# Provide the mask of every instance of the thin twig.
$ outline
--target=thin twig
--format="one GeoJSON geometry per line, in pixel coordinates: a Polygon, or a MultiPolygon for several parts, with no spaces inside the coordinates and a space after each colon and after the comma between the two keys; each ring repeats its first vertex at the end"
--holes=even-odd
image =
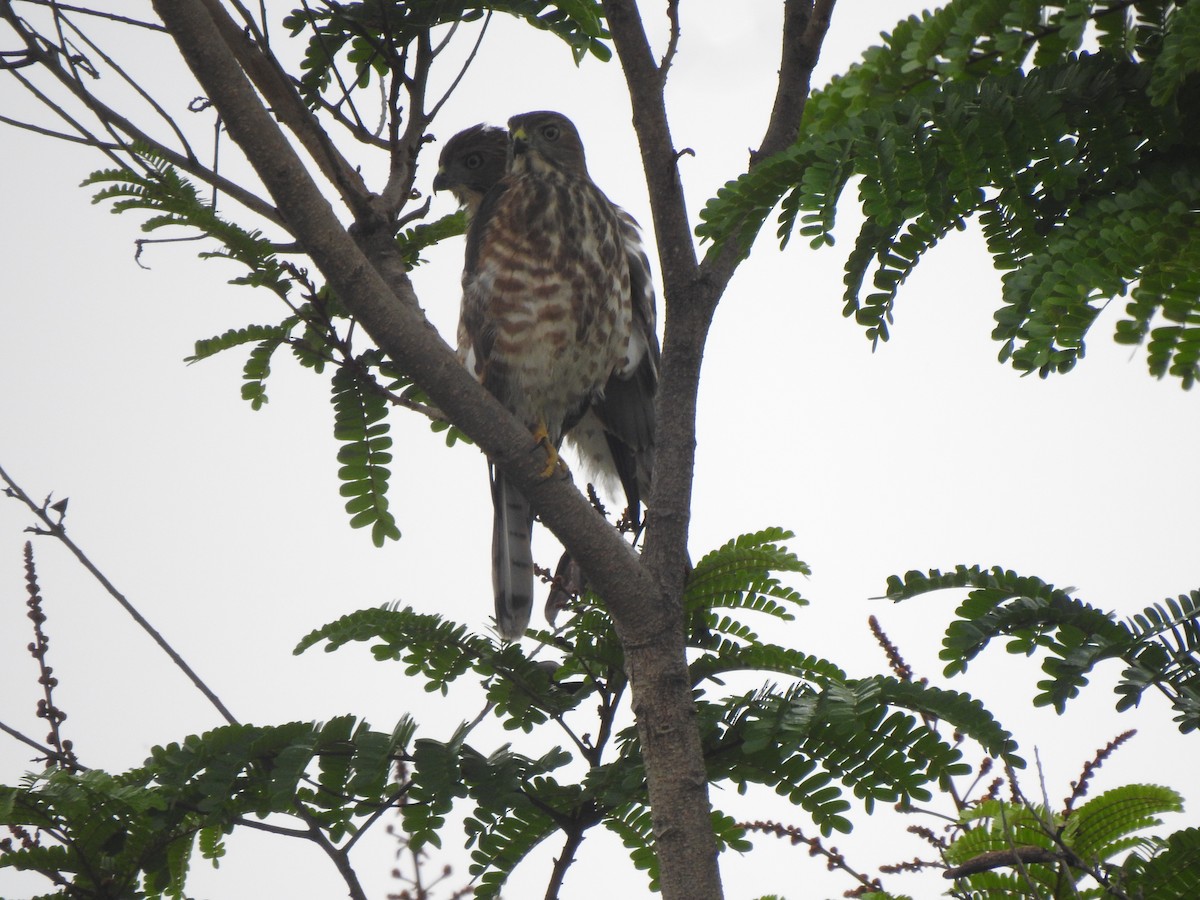
{"type": "Polygon", "coordinates": [[[30,5],[51,7],[62,11],[97,17],[109,21],[153,31],[166,32],[166,28],[159,23],[135,19],[110,12],[62,3],[57,0],[23,0],[30,5]]]}
{"type": "MultiPolygon", "coordinates": [[[[153,148],[164,160],[182,170],[220,188],[222,192],[250,210],[277,225],[282,225],[282,219],[273,206],[239,184],[229,180],[202,165],[193,155],[180,152],[161,143],[89,92],[64,69],[57,58],[57,52],[46,49],[44,37],[32,31],[12,12],[10,4],[1,4],[0,15],[21,37],[31,58],[43,67],[111,132],[114,127],[128,137],[116,139],[121,149],[130,153],[129,143],[139,142],[153,148]]],[[[86,137],[82,142],[97,147],[119,166],[128,168],[130,163],[118,155],[116,150],[94,135],[63,108],[30,82],[14,72],[14,76],[47,108],[86,137]]]]}
{"type": "Polygon", "coordinates": [[[341,848],[343,852],[348,854],[354,845],[383,814],[398,805],[400,800],[408,793],[411,783],[407,783],[397,788],[387,800],[373,811],[341,848]]]}
{"type": "Polygon", "coordinates": [[[814,856],[820,855],[826,859],[827,868],[831,870],[842,870],[848,874],[865,889],[878,892],[884,890],[879,878],[871,878],[851,867],[842,853],[835,847],[826,848],[819,838],[808,838],[798,826],[785,825],[772,821],[739,822],[739,826],[748,831],[757,831],[788,839],[793,845],[802,843],[808,846],[810,854],[814,856]]]}
{"type": "MultiPolygon", "coordinates": [[[[474,45],[456,76],[440,99],[431,106],[428,118],[433,119],[457,88],[475,59],[480,48],[485,34],[490,23],[492,14],[489,9],[484,19],[474,45]]],[[[443,48],[453,34],[457,26],[455,22],[455,26],[442,44],[432,50],[431,55],[435,57],[443,48]]]]}
{"type": "Polygon", "coordinates": [[[190,681],[210,702],[222,717],[230,724],[238,724],[237,720],[216,695],[167,641],[140,613],[132,604],[91,561],[77,544],[67,535],[62,520],[54,521],[48,513],[49,503],[38,505],[0,466],[0,477],[7,486],[5,493],[21,501],[44,523],[44,529],[33,525],[25,530],[33,533],[55,537],[69,550],[84,567],[168,656],[190,681]]]}
{"type": "MultiPolygon", "coordinates": [[[[44,758],[52,758],[54,755],[54,749],[31,738],[18,730],[13,728],[0,720],[0,731],[38,751],[44,758]]],[[[85,769],[86,767],[79,765],[78,769],[85,769]]]]}
{"type": "Polygon", "coordinates": [[[301,806],[297,813],[309,826],[310,839],[321,848],[332,862],[345,882],[350,897],[354,900],[367,900],[367,895],[344,849],[335,845],[321,829],[320,825],[314,816],[301,806]]]}
{"type": "Polygon", "coordinates": [[[143,82],[133,77],[86,34],[72,22],[64,18],[66,23],[98,56],[114,73],[140,97],[163,120],[176,136],[180,145],[190,157],[194,155],[190,149],[188,141],[183,131],[156,99],[142,86],[143,82]]]}
{"type": "Polygon", "coordinates": [[[669,21],[669,32],[668,45],[659,64],[659,69],[662,79],[665,81],[678,49],[681,33],[679,15],[679,0],[668,0],[666,13],[669,21]]]}
{"type": "Polygon", "coordinates": [[[587,828],[583,823],[577,822],[565,830],[566,836],[561,853],[556,857],[545,895],[545,900],[558,900],[559,895],[567,870],[575,859],[575,855],[584,839],[587,828]]]}

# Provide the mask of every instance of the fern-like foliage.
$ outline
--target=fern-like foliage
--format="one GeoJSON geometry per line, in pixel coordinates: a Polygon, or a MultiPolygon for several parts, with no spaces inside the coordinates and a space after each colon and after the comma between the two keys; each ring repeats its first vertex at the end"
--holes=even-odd
{"type": "MultiPolygon", "coordinates": [[[[561,630],[541,637],[562,655],[557,662],[535,659],[521,643],[505,644],[438,616],[392,606],[351,613],[304,636],[295,651],[367,642],[376,660],[398,662],[428,690],[448,695],[464,677],[484,683],[487,707],[518,740],[535,729],[560,728],[567,745],[529,754],[507,744],[488,751],[470,743],[481,714],[443,739],[421,733],[407,716],[388,734],[350,716],[270,727],[232,725],[155,749],[141,769],[121,775],[49,773],[0,792],[0,823],[44,828],[62,839],[3,856],[3,865],[62,874],[64,890],[87,886],[78,871],[155,896],[182,897],[191,854],[218,861],[224,835],[252,817],[299,815],[336,847],[345,847],[382,814],[395,807],[411,848],[442,846],[452,814],[462,817],[478,897],[498,897],[514,869],[543,841],[563,837],[573,847],[595,826],[615,832],[654,887],[659,873],[638,731],[619,722],[627,687],[622,647],[598,598],[584,594],[561,630]]],[[[826,835],[850,830],[849,810],[858,803],[869,812],[879,802],[911,806],[970,771],[961,754],[964,736],[1012,770],[1023,765],[1012,737],[973,697],[897,676],[852,677],[829,660],[759,637],[747,624],[756,616],[784,625],[805,602],[780,576],[808,570],[783,544],[790,532],[768,529],[734,539],[701,559],[687,593],[692,629],[692,675],[708,778],[715,784],[762,785],[791,800],[826,835]],[[752,690],[726,688],[729,679],[759,681],[752,690]],[[956,735],[952,743],[941,735],[943,724],[956,735]]],[[[1169,877],[1155,861],[1160,853],[1182,860],[1192,844],[1159,842],[1134,835],[1179,803],[1167,789],[1135,786],[1104,794],[1055,818],[1020,806],[976,813],[954,850],[963,861],[990,850],[1002,818],[1011,841],[1014,823],[1028,822],[1029,844],[1054,854],[1047,871],[1091,872],[1100,867],[1140,885],[1169,877]],[[1137,853],[1118,872],[1113,854],[1137,853]]],[[[1194,643],[1199,596],[1155,607],[1123,626],[1036,579],[965,569],[895,580],[892,593],[914,595],[940,587],[975,585],[978,621],[1018,591],[1036,624],[1056,615],[1064,628],[1115,640],[1121,634],[1194,643]]],[[[749,849],[744,825],[715,810],[711,819],[720,849],[749,849]]],[[[1186,671],[1186,661],[1167,673],[1160,661],[1145,660],[1173,687],[1186,671]]],[[[1005,872],[979,871],[980,885],[1004,884],[1005,872]]],[[[1012,634],[1032,647],[1042,646],[1034,632],[1012,634]]],[[[973,646],[960,640],[960,652],[969,659],[973,646]]]]}
{"type": "Polygon", "coordinates": [[[1154,841],[1150,850],[1136,849],[1130,854],[1115,879],[1118,885],[1129,893],[1150,900],[1185,900],[1196,895],[1197,874],[1200,870],[1200,828],[1193,827],[1176,832],[1163,840],[1154,841]]]}
{"type": "MultiPolygon", "coordinates": [[[[341,488],[353,528],[369,527],[375,545],[401,536],[387,500],[391,440],[386,414],[402,392],[410,406],[427,401],[422,391],[375,348],[354,354],[348,336],[353,320],[333,293],[310,282],[306,271],[278,259],[273,246],[258,232],[247,231],[219,216],[212,205],[202,200],[195,186],[151,149],[134,148],[146,170],[116,169],[93,173],[84,184],[106,186],[96,194],[94,201],[113,200],[113,211],[150,210],[153,214],[142,226],[147,232],[167,226],[185,226],[217,241],[220,247],[200,256],[232,259],[246,266],[248,273],[230,280],[234,283],[268,288],[286,302],[291,312],[276,325],[253,324],[198,341],[188,363],[207,359],[225,351],[250,347],[242,372],[241,396],[256,410],[268,402],[267,384],[277,352],[286,347],[301,365],[321,374],[329,363],[336,367],[332,383],[335,437],[342,442],[338,455],[341,488]],[[301,304],[290,299],[300,288],[308,297],[301,304]]],[[[423,250],[445,238],[463,233],[463,214],[458,213],[411,227],[396,237],[398,250],[409,266],[419,265],[423,250]]],[[[445,433],[450,445],[466,436],[439,417],[431,421],[432,430],[445,433]]]]}
{"type": "Polygon", "coordinates": [[[744,255],[772,210],[779,208],[778,237],[783,245],[797,228],[817,246],[831,244],[838,205],[853,181],[866,219],[846,262],[844,312],[859,321],[872,341],[887,340],[898,290],[930,248],[975,216],[997,267],[1005,272],[993,336],[1001,343],[1000,358],[1023,372],[1068,372],[1084,353],[1087,331],[1110,299],[1128,294],[1131,299],[1115,333],[1119,342],[1148,344],[1148,365],[1155,376],[1174,375],[1188,388],[1200,373],[1200,164],[1189,148],[1200,119],[1193,76],[1200,31],[1195,5],[1150,0],[1118,4],[1077,0],[1049,5],[1029,0],[955,0],[941,9],[905,20],[857,65],[810,98],[798,142],[722,188],[704,209],[697,234],[714,242],[713,253],[730,241],[744,255]],[[1089,37],[1099,50],[1079,51],[1089,37]]]}
{"type": "Polygon", "coordinates": [[[1187,733],[1200,725],[1200,590],[1149,607],[1126,623],[1035,577],[1025,577],[1004,569],[959,566],[952,571],[911,572],[889,578],[887,596],[897,601],[948,588],[969,589],[944,637],[941,658],[947,661],[946,675],[958,674],[995,638],[1006,637],[1008,652],[1030,655],[1040,651],[1046,654],[1042,667],[1048,678],[1039,682],[1035,705],[1051,705],[1058,711],[1087,684],[1090,671],[1104,660],[1119,660],[1126,665],[1117,689],[1119,710],[1136,706],[1147,689],[1156,688],[1171,700],[1180,730],[1187,733]]]}
{"type": "Polygon", "coordinates": [[[143,231],[152,232],[165,227],[188,227],[214,239],[221,248],[201,253],[201,258],[222,258],[236,260],[249,270],[247,274],[231,279],[231,283],[264,286],[283,297],[290,291],[290,276],[278,259],[270,242],[258,231],[247,230],[221,217],[212,204],[203,200],[194,184],[185,178],[159,154],[146,145],[135,145],[131,151],[144,167],[141,171],[130,168],[107,169],[94,172],[82,182],[82,186],[107,185],[93,195],[93,203],[112,201],[112,213],[117,214],[133,210],[146,210],[153,213],[141,226],[143,231]]]}
{"type": "Polygon", "coordinates": [[[774,572],[798,572],[805,575],[811,574],[808,567],[779,542],[795,537],[792,533],[779,528],[771,528],[740,536],[706,555],[694,566],[685,591],[684,602],[689,609],[705,611],[705,624],[712,629],[719,624],[713,610],[729,608],[763,613],[782,621],[789,621],[794,617],[784,604],[800,608],[807,603],[796,590],[782,584],[774,572]]]}
{"type": "Polygon", "coordinates": [[[37,829],[37,838],[24,841],[21,846],[8,845],[0,856],[0,868],[56,874],[70,887],[50,896],[67,898],[71,889],[79,891],[74,896],[132,896],[140,889],[149,897],[184,898],[188,854],[201,816],[197,814],[170,815],[162,798],[146,785],[144,778],[116,777],[103,772],[72,773],[53,769],[19,787],[0,787],[0,822],[9,827],[37,829]],[[183,848],[183,853],[171,852],[176,845],[183,848]]]}
{"type": "Polygon", "coordinates": [[[1180,730],[1186,732],[1200,727],[1200,664],[1196,661],[1200,652],[1200,591],[1194,591],[1146,608],[1123,624],[1133,636],[1129,653],[1121,657],[1129,664],[1116,691],[1122,696],[1117,708],[1123,710],[1137,705],[1146,689],[1156,688],[1171,698],[1180,730]]]}
{"type": "Polygon", "coordinates": [[[340,492],[347,500],[345,506],[352,528],[371,527],[372,540],[376,546],[382,546],[386,539],[398,539],[400,534],[386,496],[390,469],[386,466],[392,461],[390,427],[387,421],[388,402],[375,383],[362,375],[359,367],[344,366],[336,370],[331,381],[333,403],[335,414],[334,437],[343,443],[338,453],[340,492]]]}
{"type": "Polygon", "coordinates": [[[154,749],[142,767],[118,776],[96,771],[76,773],[52,769],[18,787],[0,787],[0,825],[39,829],[37,838],[0,854],[0,867],[57,874],[58,898],[128,896],[184,898],[188,861],[198,841],[202,856],[216,861],[223,853],[221,837],[246,817],[302,814],[307,827],[317,827],[336,843],[356,831],[370,815],[396,801],[389,771],[394,760],[404,757],[414,729],[405,719],[389,734],[372,731],[367,724],[343,716],[324,724],[294,723],[272,727],[231,725],[154,749]]]}
{"type": "Polygon", "coordinates": [[[1015,766],[1023,766],[1011,737],[978,702],[965,695],[886,677],[832,682],[819,689],[800,683],[782,692],[773,686],[713,705],[707,714],[721,713],[707,737],[711,777],[727,777],[743,788],[749,781],[768,785],[806,810],[825,835],[851,829],[845,814],[851,807],[838,784],[846,786],[870,810],[877,801],[906,804],[930,799],[929,783],[947,784],[950,778],[967,772],[960,750],[945,742],[928,722],[938,718],[976,740],[988,751],[1015,766]]]}
{"type": "Polygon", "coordinates": [[[427,691],[448,694],[451,684],[470,671],[483,678],[491,702],[507,728],[529,732],[533,727],[576,707],[581,699],[579,692],[562,690],[563,674],[529,659],[518,643],[500,646],[490,638],[470,633],[466,626],[429,614],[420,614],[409,608],[386,607],[356,611],[306,635],[294,649],[297,654],[321,643],[329,653],[352,641],[373,642],[371,652],[376,659],[405,662],[405,675],[423,680],[427,691]]]}
{"type": "Polygon", "coordinates": [[[400,233],[395,240],[401,257],[409,268],[414,268],[424,262],[421,256],[421,252],[445,239],[465,234],[467,222],[465,213],[460,210],[432,222],[420,223],[400,233]]]}
{"type": "Polygon", "coordinates": [[[300,82],[301,94],[310,105],[317,106],[324,91],[340,79],[335,68],[341,55],[355,69],[352,82],[338,86],[342,91],[369,86],[372,76],[385,75],[393,61],[408,52],[408,47],[436,27],[479,20],[493,11],[509,14],[537,28],[552,33],[567,43],[577,63],[589,54],[606,61],[611,57],[600,3],[595,0],[492,0],[488,2],[443,2],[436,0],[405,2],[398,0],[361,0],[357,2],[306,5],[285,18],[283,23],[293,36],[310,31],[300,82]]]}
{"type": "MultiPolygon", "coordinates": [[[[1022,765],[1011,738],[977,701],[958,693],[885,677],[853,679],[829,660],[760,638],[748,624],[754,616],[785,624],[806,602],[781,576],[809,570],[784,544],[792,533],[774,527],[733,539],[697,562],[686,590],[695,656],[691,668],[709,777],[714,783],[763,784],[792,799],[826,833],[849,830],[848,810],[855,799],[869,809],[877,802],[904,803],[930,798],[930,788],[966,771],[959,748],[940,738],[934,723],[942,720],[1012,766],[1022,765]],[[750,692],[726,690],[725,679],[761,679],[771,679],[750,692]]],[[[510,731],[525,732],[555,722],[575,736],[570,720],[600,710],[602,723],[586,725],[587,733],[601,735],[596,746],[574,737],[577,754],[588,762],[585,777],[574,785],[552,777],[548,762],[526,771],[523,760],[502,755],[503,772],[451,742],[415,744],[416,772],[404,812],[406,829],[420,842],[434,842],[454,803],[475,802],[467,824],[475,874],[486,897],[499,890],[513,867],[536,845],[558,831],[577,833],[600,824],[618,835],[653,886],[658,875],[638,733],[633,727],[616,732],[612,753],[601,756],[625,687],[623,650],[598,597],[584,595],[561,630],[541,637],[563,652],[553,666],[530,659],[520,644],[502,645],[437,616],[388,607],[353,613],[305,636],[296,652],[321,644],[329,651],[351,642],[369,642],[376,659],[399,661],[430,690],[446,693],[468,672],[482,677],[492,709],[510,731]],[[468,763],[486,770],[487,797],[472,793],[468,763]]],[[[742,850],[749,846],[742,828],[722,813],[713,813],[720,847],[742,850]]]]}
{"type": "MultiPolygon", "coordinates": [[[[1116,896],[1156,897],[1157,879],[1131,875],[1136,866],[1127,863],[1119,869],[1110,860],[1135,848],[1143,866],[1162,844],[1137,834],[1162,824],[1161,814],[1182,811],[1181,795],[1169,788],[1150,784],[1130,784],[1105,792],[1072,811],[1069,817],[1039,807],[988,799],[963,814],[964,830],[945,851],[946,863],[964,870],[955,881],[956,889],[974,896],[993,898],[1023,898],[1032,896],[1096,898],[1116,896]],[[1101,885],[1116,883],[1128,894],[1113,894],[1101,885]]],[[[1191,889],[1195,888],[1193,869],[1191,889]]]]}

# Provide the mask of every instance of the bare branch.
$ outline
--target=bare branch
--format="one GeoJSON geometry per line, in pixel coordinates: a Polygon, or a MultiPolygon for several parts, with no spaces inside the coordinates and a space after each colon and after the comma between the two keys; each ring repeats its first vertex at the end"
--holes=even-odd
{"type": "Polygon", "coordinates": [[[111,155],[123,149],[121,145],[104,142],[95,136],[86,133],[80,134],[72,134],[61,132],[42,126],[16,120],[0,114],[0,123],[62,141],[76,143],[81,145],[94,147],[108,154],[115,160],[119,162],[119,157],[111,155]]]}
{"type": "Polygon", "coordinates": [[[207,685],[165,639],[91,561],[82,550],[67,535],[61,518],[51,518],[49,502],[39,505],[0,467],[0,478],[7,486],[5,493],[23,502],[43,523],[45,527],[29,529],[36,533],[55,537],[68,549],[92,576],[160,647],[192,683],[210,702],[222,717],[230,724],[238,724],[237,720],[207,685]]]}
{"type": "MultiPolygon", "coordinates": [[[[38,751],[44,758],[53,758],[55,754],[54,749],[35,740],[29,737],[23,733],[0,721],[0,731],[38,751]]],[[[78,768],[82,769],[86,767],[76,765],[78,768]]]]}
{"type": "Polygon", "coordinates": [[[321,110],[346,129],[349,134],[357,141],[366,145],[385,150],[390,147],[389,141],[357,120],[349,118],[338,106],[322,98],[317,101],[321,110]]]}
{"type": "Polygon", "coordinates": [[[76,13],[90,16],[109,21],[153,31],[163,32],[167,29],[158,23],[135,19],[117,14],[112,12],[62,3],[57,0],[24,0],[28,5],[50,7],[58,11],[76,13]]]}
{"type": "MultiPolygon", "coordinates": [[[[484,19],[474,45],[456,76],[442,96],[430,109],[429,118],[433,119],[457,88],[475,59],[480,48],[493,13],[489,10],[484,19]]],[[[459,23],[455,22],[446,38],[436,47],[432,51],[432,56],[436,57],[445,47],[457,29],[459,23]]]]}
{"type": "Polygon", "coordinates": [[[180,145],[189,156],[193,155],[186,137],[175,121],[150,93],[144,89],[140,81],[132,77],[110,56],[69,20],[63,19],[66,23],[99,57],[121,80],[137,93],[158,116],[165,122],[178,138],[180,145]]]}
{"type": "Polygon", "coordinates": [[[341,875],[348,889],[349,896],[354,900],[367,900],[367,895],[344,849],[334,844],[322,830],[317,820],[302,805],[298,804],[297,815],[308,823],[310,839],[322,849],[341,875]]]}
{"type": "Polygon", "coordinates": [[[218,0],[202,0],[213,24],[220,32],[223,44],[236,60],[233,64],[248,75],[270,105],[273,113],[287,126],[305,148],[325,177],[337,188],[344,203],[357,218],[370,217],[373,206],[371,194],[357,169],[346,160],[311,114],[276,58],[265,46],[252,44],[218,0]]]}
{"type": "Polygon", "coordinates": [[[1060,854],[1048,849],[1036,846],[1019,846],[1015,848],[983,852],[962,865],[946,869],[942,876],[950,881],[998,868],[1012,866],[1021,867],[1026,864],[1040,863],[1051,864],[1063,862],[1065,858],[1060,854]]]}
{"type": "Polygon", "coordinates": [[[661,272],[669,304],[673,286],[681,287],[694,282],[697,275],[697,264],[682,186],[677,169],[678,155],[671,139],[664,97],[665,74],[654,61],[638,8],[634,0],[604,0],[604,11],[625,76],[633,111],[633,122],[637,134],[648,187],[655,232],[658,239],[661,272]]]}
{"type": "MultiPolygon", "coordinates": [[[[117,138],[121,149],[130,154],[129,142],[139,142],[151,147],[168,162],[180,169],[220,189],[224,194],[270,222],[279,225],[283,223],[276,210],[252,192],[205,166],[192,153],[184,154],[166,146],[85,89],[61,64],[56,53],[48,49],[38,35],[29,31],[13,12],[10,3],[0,6],[0,16],[16,30],[25,42],[29,55],[61,84],[112,133],[113,128],[127,136],[128,140],[117,138]]],[[[107,142],[101,140],[33,85],[14,72],[14,76],[50,110],[73,126],[85,139],[79,142],[102,149],[118,166],[129,166],[107,142]]]]}
{"type": "Polygon", "coordinates": [[[667,7],[667,15],[669,22],[669,33],[668,46],[664,54],[659,67],[665,79],[677,52],[681,33],[679,17],[679,0],[668,0],[667,7]]]}
{"type": "Polygon", "coordinates": [[[558,900],[562,886],[567,870],[575,860],[575,855],[583,841],[588,826],[580,822],[572,822],[562,829],[566,832],[563,848],[555,859],[554,864],[545,895],[545,900],[558,900]]]}
{"type": "Polygon", "coordinates": [[[767,129],[759,148],[751,154],[751,167],[763,159],[790,146],[796,139],[810,88],[812,71],[817,63],[836,0],[785,0],[781,60],[775,101],[767,129]]]}
{"type": "Polygon", "coordinates": [[[311,830],[292,828],[278,825],[253,818],[239,817],[235,821],[238,825],[272,834],[301,839],[312,840],[311,830]]]}
{"type": "MultiPolygon", "coordinates": [[[[406,81],[405,88],[408,96],[407,123],[403,132],[394,139],[391,149],[389,175],[387,184],[382,192],[382,199],[386,209],[392,213],[398,212],[412,195],[416,172],[416,162],[430,118],[425,110],[425,96],[430,68],[434,59],[429,34],[426,30],[417,36],[413,75],[406,81]]],[[[393,113],[397,105],[393,100],[393,113]]]]}
{"type": "Polygon", "coordinates": [[[410,784],[404,784],[398,788],[378,807],[367,818],[354,832],[341,849],[341,853],[348,854],[358,840],[389,810],[397,807],[400,801],[408,793],[410,784]]]}

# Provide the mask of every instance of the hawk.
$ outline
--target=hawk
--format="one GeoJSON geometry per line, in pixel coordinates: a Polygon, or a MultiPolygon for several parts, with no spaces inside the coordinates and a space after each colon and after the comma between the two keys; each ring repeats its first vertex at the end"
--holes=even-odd
{"type": "Polygon", "coordinates": [[[434,191],[449,190],[466,213],[468,225],[477,212],[485,194],[504,176],[507,166],[508,134],[505,129],[480,123],[459,132],[448,140],[439,157],[438,168],[433,184],[434,191]]]}
{"type": "MultiPolygon", "coordinates": [[[[630,377],[614,374],[579,423],[566,435],[591,471],[606,478],[617,477],[626,496],[628,518],[636,525],[640,520],[640,506],[648,496],[653,463],[654,431],[654,400],[657,389],[660,350],[656,329],[656,301],[648,257],[643,247],[639,223],[624,209],[614,206],[620,221],[630,276],[633,326],[632,340],[639,346],[642,360],[630,377]]],[[[447,190],[455,197],[471,222],[486,193],[504,176],[507,166],[508,134],[505,129],[480,123],[458,132],[444,145],[433,184],[434,191],[447,190]]]]}
{"type": "MultiPolygon", "coordinates": [[[[635,518],[652,471],[654,394],[657,383],[658,352],[652,283],[635,221],[609,201],[589,177],[579,133],[567,118],[555,112],[532,112],[509,120],[507,166],[497,178],[501,130],[478,125],[454,136],[443,151],[433,187],[451,189],[470,215],[459,331],[459,354],[472,373],[545,444],[553,466],[562,437],[570,431],[587,459],[619,475],[635,518]]],[[[523,634],[531,614],[533,578],[530,536],[532,517],[527,500],[493,467],[493,579],[500,636],[511,640],[523,634]]]]}

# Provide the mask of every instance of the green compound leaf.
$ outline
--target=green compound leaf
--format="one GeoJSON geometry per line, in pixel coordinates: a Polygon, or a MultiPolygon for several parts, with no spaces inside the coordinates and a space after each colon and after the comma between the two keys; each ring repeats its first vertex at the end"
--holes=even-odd
{"type": "Polygon", "coordinates": [[[390,470],[387,466],[392,460],[389,426],[385,419],[388,409],[387,399],[352,366],[341,366],[334,373],[332,379],[332,400],[335,412],[334,437],[343,443],[338,452],[340,492],[347,497],[346,508],[351,517],[350,523],[353,528],[371,527],[372,542],[379,548],[387,539],[398,540],[400,534],[386,497],[390,470]]]}

